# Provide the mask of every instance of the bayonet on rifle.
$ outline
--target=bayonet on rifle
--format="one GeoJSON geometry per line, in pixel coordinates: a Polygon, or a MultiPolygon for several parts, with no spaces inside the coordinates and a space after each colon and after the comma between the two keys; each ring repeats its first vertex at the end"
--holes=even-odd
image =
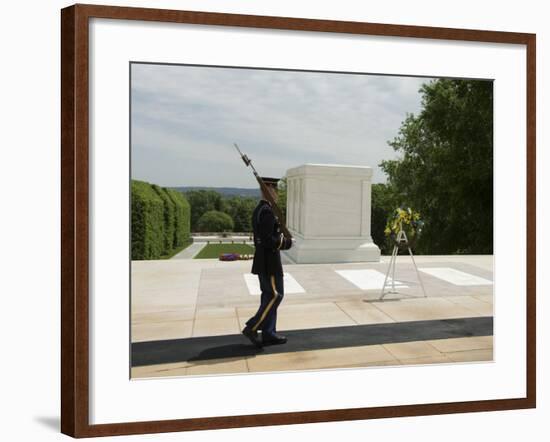
{"type": "Polygon", "coordinates": [[[288,230],[286,226],[284,217],[281,210],[272,197],[265,183],[259,175],[255,169],[251,161],[247,155],[243,154],[236,143],[233,143],[246,166],[250,166],[256,179],[257,180],[264,195],[269,202],[279,221],[281,231],[286,238],[292,239],[292,236],[288,230]]]}

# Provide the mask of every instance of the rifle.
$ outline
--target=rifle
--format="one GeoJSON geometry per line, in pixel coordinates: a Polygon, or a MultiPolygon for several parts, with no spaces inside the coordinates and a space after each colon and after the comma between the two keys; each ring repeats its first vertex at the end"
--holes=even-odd
{"type": "Polygon", "coordinates": [[[246,155],[241,152],[237,144],[233,143],[237,150],[246,166],[250,166],[256,179],[257,180],[264,195],[270,204],[275,214],[278,219],[280,224],[280,228],[283,234],[287,238],[292,239],[292,236],[286,227],[284,218],[280,209],[276,203],[273,199],[266,185],[255,169],[250,159],[246,155]]]}

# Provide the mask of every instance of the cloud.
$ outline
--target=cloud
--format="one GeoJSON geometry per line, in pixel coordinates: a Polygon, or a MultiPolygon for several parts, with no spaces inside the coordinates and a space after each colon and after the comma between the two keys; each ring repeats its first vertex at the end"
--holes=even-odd
{"type": "Polygon", "coordinates": [[[407,113],[417,113],[420,108],[419,86],[427,79],[366,75],[162,65],[132,64],[132,177],[167,186],[188,185],[253,187],[255,183],[250,172],[238,158],[232,144],[236,141],[262,175],[282,176],[287,169],[307,162],[316,163],[360,164],[374,167],[374,182],[384,181],[384,175],[377,165],[384,159],[395,158],[396,154],[387,143],[395,137],[407,113]]]}

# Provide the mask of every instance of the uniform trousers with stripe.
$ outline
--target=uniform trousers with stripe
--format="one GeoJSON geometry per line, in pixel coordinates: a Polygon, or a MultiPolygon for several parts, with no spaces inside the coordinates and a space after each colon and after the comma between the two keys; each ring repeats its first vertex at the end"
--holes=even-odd
{"type": "Polygon", "coordinates": [[[256,314],[247,321],[246,325],[254,331],[262,330],[262,336],[272,336],[276,331],[277,309],[284,296],[283,275],[269,275],[261,273],[258,275],[261,292],[261,301],[260,306],[256,314]]]}

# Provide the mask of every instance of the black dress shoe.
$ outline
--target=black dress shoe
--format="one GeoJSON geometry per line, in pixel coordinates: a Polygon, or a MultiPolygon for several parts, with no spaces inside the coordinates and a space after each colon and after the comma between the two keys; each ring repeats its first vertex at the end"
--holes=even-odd
{"type": "Polygon", "coordinates": [[[276,345],[283,344],[287,342],[287,338],[284,336],[276,334],[272,334],[274,335],[267,335],[262,337],[263,346],[264,345],[276,345]]]}
{"type": "Polygon", "coordinates": [[[242,334],[250,340],[250,341],[255,347],[260,348],[262,347],[262,342],[259,337],[257,332],[248,327],[246,327],[242,330],[242,334]]]}

